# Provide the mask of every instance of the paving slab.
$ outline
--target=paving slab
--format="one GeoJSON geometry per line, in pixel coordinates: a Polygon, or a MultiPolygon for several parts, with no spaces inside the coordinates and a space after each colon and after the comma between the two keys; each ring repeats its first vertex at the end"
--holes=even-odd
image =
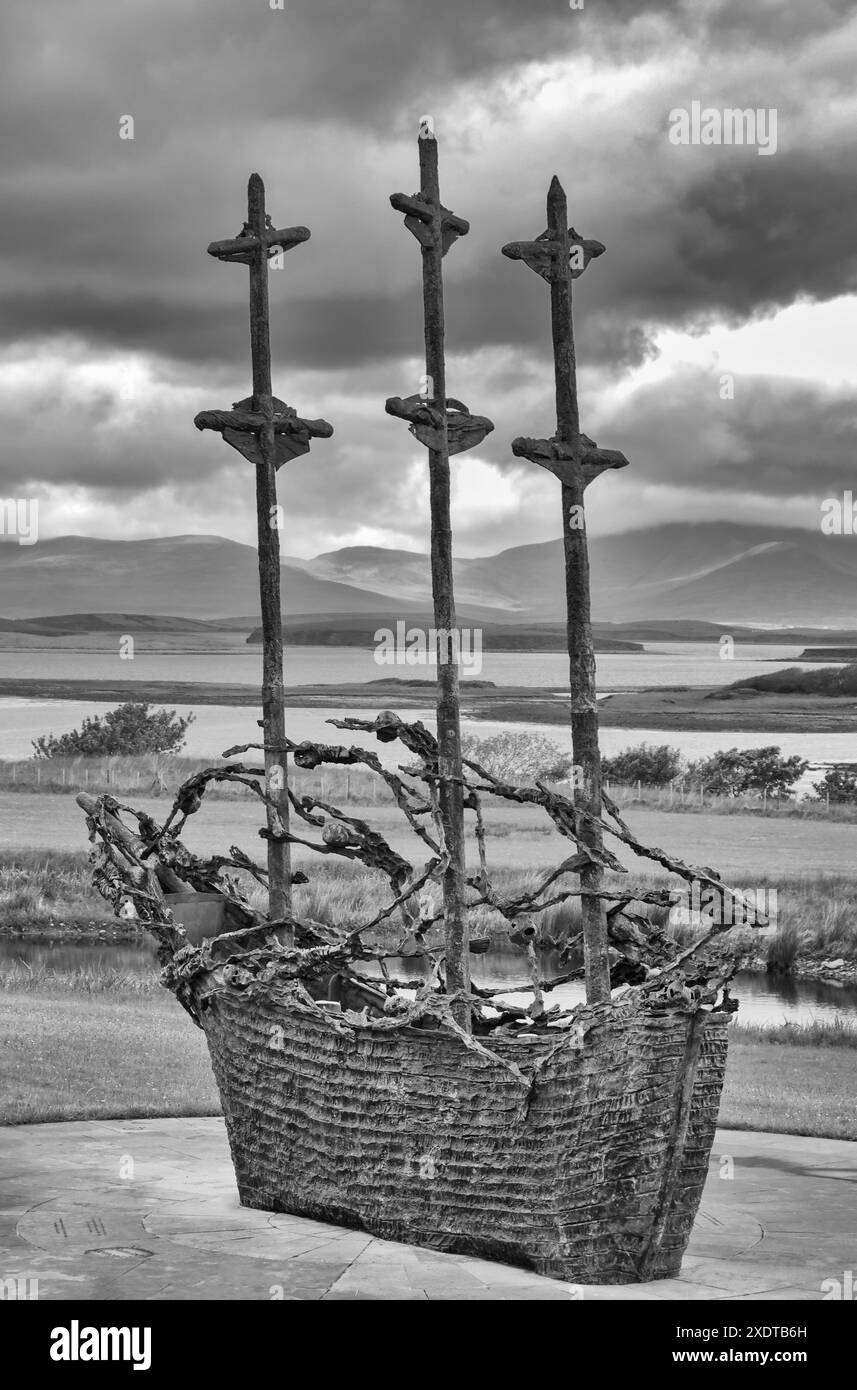
{"type": "Polygon", "coordinates": [[[857,1271],[857,1143],[752,1132],[718,1130],[701,1207],[679,1278],[626,1286],[572,1285],[498,1263],[378,1239],[362,1232],[290,1215],[259,1212],[239,1205],[222,1118],[111,1120],[18,1126],[0,1130],[0,1295],[25,1294],[47,1300],[496,1300],[680,1300],[684,1301],[821,1300],[834,1279],[849,1290],[848,1271],[857,1271]]]}

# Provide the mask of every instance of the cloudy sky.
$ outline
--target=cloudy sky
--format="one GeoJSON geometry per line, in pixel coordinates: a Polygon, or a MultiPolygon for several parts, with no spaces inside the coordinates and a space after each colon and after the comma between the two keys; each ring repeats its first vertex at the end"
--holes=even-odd
{"type": "Polygon", "coordinates": [[[473,228],[446,257],[448,390],[497,425],[482,447],[454,461],[456,546],[460,554],[486,553],[561,533],[554,480],[510,456],[511,437],[553,433],[548,287],[498,248],[543,230],[545,190],[554,171],[564,182],[575,227],[608,247],[574,287],[583,428],[604,446],[624,449],[633,466],[591,489],[591,528],[603,534],[676,519],[726,518],[817,529],[820,500],[857,484],[857,313],[857,9],[852,0],[714,0],[636,4],[611,0],[431,0],[229,0],[5,0],[0,23],[3,223],[0,227],[0,497],[39,497],[42,535],[144,536],[209,531],[246,541],[254,539],[253,471],[217,437],[192,428],[197,410],[223,407],[249,393],[246,270],[209,259],[207,242],[237,234],[244,216],[248,172],[263,174],[275,225],[308,224],[313,236],[270,275],[275,392],[305,415],[327,417],[336,433],[280,472],[285,552],[307,556],[350,543],[425,548],[427,529],[425,454],[382,403],[420,389],[421,312],[418,246],[388,205],[389,193],[417,188],[417,121],[431,112],[439,140],[443,200],[473,228]],[[670,113],[690,106],[776,110],[777,150],[763,156],[757,146],[674,144],[670,113]],[[133,117],[133,140],[119,138],[125,116],[133,117]]]}

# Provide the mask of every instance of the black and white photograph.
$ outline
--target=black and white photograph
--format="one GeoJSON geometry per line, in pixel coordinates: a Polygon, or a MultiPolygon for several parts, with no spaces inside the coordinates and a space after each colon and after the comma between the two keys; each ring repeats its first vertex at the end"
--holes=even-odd
{"type": "Polygon", "coordinates": [[[598,1332],[602,1376],[645,1339],[651,1375],[707,1363],[820,1367],[844,1323],[805,1305],[857,1299],[857,4],[833,0],[5,0],[0,29],[0,795],[0,1295],[7,1327],[33,1316],[32,1365],[51,1375],[178,1369],[166,1338],[181,1337],[185,1370],[258,1369],[302,1324],[282,1303],[316,1303],[314,1331],[345,1330],[331,1303],[559,1303],[573,1340],[598,1332]],[[226,1349],[185,1305],[245,1303],[226,1349]]]}

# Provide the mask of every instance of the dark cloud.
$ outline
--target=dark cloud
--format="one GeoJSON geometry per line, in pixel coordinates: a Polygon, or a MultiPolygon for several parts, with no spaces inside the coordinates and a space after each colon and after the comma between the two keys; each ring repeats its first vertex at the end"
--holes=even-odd
{"type": "MultiPolygon", "coordinates": [[[[619,44],[623,30],[641,19],[637,0],[591,0],[585,12],[571,12],[566,0],[386,0],[283,0],[283,9],[231,0],[200,0],[176,5],[175,0],[148,0],[144,6],[124,0],[79,0],[72,9],[65,0],[6,0],[1,31],[7,60],[3,94],[9,120],[11,161],[57,166],[62,155],[79,157],[87,135],[93,160],[107,149],[118,114],[138,113],[142,130],[159,143],[189,125],[236,131],[267,121],[346,119],[382,134],[410,129],[428,97],[441,97],[459,82],[485,81],[513,66],[550,59],[600,43],[619,44]]],[[[686,8],[677,0],[649,0],[646,16],[671,15],[675,24],[686,8]]]]}
{"type": "MultiPolygon", "coordinates": [[[[658,328],[698,329],[715,320],[738,324],[802,298],[825,300],[857,287],[857,138],[844,113],[851,98],[853,44],[837,43],[854,7],[841,0],[775,5],[587,0],[582,12],[555,0],[289,0],[282,12],[257,3],[94,0],[7,0],[1,21],[6,62],[0,104],[5,153],[0,178],[0,343],[38,363],[44,343],[60,337],[99,358],[143,353],[154,366],[150,397],[131,415],[110,389],[79,394],[52,377],[1,403],[0,421],[15,447],[0,466],[0,486],[9,491],[42,480],[119,496],[197,485],[228,467],[219,441],[199,441],[190,424],[195,408],[228,404],[248,391],[247,271],[208,259],[205,246],[240,229],[249,169],[262,170],[277,223],[306,222],[314,233],[271,278],[275,387],[304,413],[331,414],[338,433],[324,452],[325,476],[306,460],[289,472],[313,517],[329,513],[346,528],[355,505],[390,526],[407,502],[408,468],[401,427],[383,417],[384,396],[413,390],[422,336],[418,249],[387,201],[392,190],[414,190],[416,118],[431,111],[442,138],[443,199],[473,225],[445,262],[450,385],[498,425],[479,455],[510,471],[509,441],[515,433],[550,432],[551,393],[547,287],[528,270],[499,256],[502,243],[542,231],[546,182],[557,169],[568,187],[571,220],[609,250],[574,287],[580,362],[602,385],[651,358],[658,328]],[[669,111],[697,99],[706,104],[778,107],[780,148],[769,158],[747,149],[677,148],[667,141],[669,111]],[[458,384],[469,356],[488,355],[481,379],[458,384]],[[119,118],[134,117],[135,140],[119,140],[119,118]],[[539,122],[541,91],[558,82],[539,122]],[[563,62],[581,83],[561,87],[563,62]]],[[[606,433],[653,477],[689,486],[744,487],[752,454],[754,485],[778,494],[801,487],[812,441],[823,441],[821,472],[833,481],[850,448],[848,397],[757,381],[751,397],[720,404],[710,380],[688,376],[635,397],[606,433]],[[675,440],[701,436],[690,461],[675,440]]]]}
{"type": "Polygon", "coordinates": [[[721,396],[721,370],[712,371],[686,371],[666,382],[653,383],[630,394],[605,427],[603,442],[624,450],[640,473],[650,482],[672,483],[691,490],[757,493],[775,499],[808,492],[825,496],[835,494],[852,485],[857,457],[857,388],[825,389],[813,383],[735,374],[733,399],[721,396]]]}
{"type": "MultiPolygon", "coordinates": [[[[474,227],[463,250],[461,347],[484,342],[538,344],[541,324],[532,292],[499,263],[498,247],[511,236],[536,235],[554,151],[509,151],[515,160],[503,189],[487,184],[472,134],[458,129],[456,99],[463,89],[484,93],[532,60],[547,62],[588,53],[639,62],[692,33],[697,44],[725,44],[748,20],[734,5],[701,12],[669,1],[646,7],[602,0],[574,13],[560,0],[398,0],[355,6],[348,0],[289,0],[283,12],[224,0],[203,4],[28,3],[14,1],[3,10],[8,78],[0,92],[5,164],[0,183],[8,213],[0,227],[0,329],[6,341],[64,331],[198,361],[231,360],[238,340],[236,271],[205,262],[204,245],[239,229],[245,179],[252,161],[267,175],[276,220],[308,222],[315,239],[288,260],[291,332],[307,362],[394,357],[404,349],[414,276],[413,252],[385,203],[390,190],[416,182],[410,137],[420,113],[432,110],[445,140],[444,173],[474,227]],[[365,284],[370,263],[388,265],[391,284],[365,284]],[[117,122],[124,113],[135,118],[135,140],[120,141],[117,122]]],[[[610,265],[579,312],[627,321],[592,341],[630,362],[646,351],[637,320],[682,324],[711,312],[749,313],[805,294],[823,297],[854,283],[856,250],[850,233],[857,194],[855,139],[840,134],[821,156],[797,122],[784,149],[768,160],[747,151],[675,150],[664,134],[672,96],[654,113],[650,100],[630,95],[623,126],[581,146],[572,129],[562,162],[586,173],[591,231],[609,244],[610,265]],[[643,174],[650,182],[644,197],[628,200],[643,174]]],[[[780,47],[798,43],[804,30],[779,10],[766,21],[780,47]]],[[[810,5],[816,37],[843,17],[836,4],[810,5]]],[[[756,99],[796,101],[795,93],[763,89],[756,99]]],[[[477,144],[490,146],[491,128],[478,130],[477,144]]]]}
{"type": "Polygon", "coordinates": [[[771,47],[779,49],[800,45],[836,29],[853,14],[853,0],[803,0],[799,5],[787,0],[776,0],[773,5],[750,3],[746,0],[724,0],[719,4],[710,6],[708,20],[712,35],[724,45],[743,46],[750,42],[763,49],[771,47]]]}
{"type": "Polygon", "coordinates": [[[700,179],[687,191],[678,214],[680,229],[675,248],[683,284],[695,287],[698,306],[745,315],[749,305],[756,312],[781,306],[801,296],[822,300],[857,289],[857,242],[852,232],[857,216],[857,143],[846,151],[802,150],[757,160],[762,170],[746,162],[740,167],[719,170],[703,183],[700,179]]]}

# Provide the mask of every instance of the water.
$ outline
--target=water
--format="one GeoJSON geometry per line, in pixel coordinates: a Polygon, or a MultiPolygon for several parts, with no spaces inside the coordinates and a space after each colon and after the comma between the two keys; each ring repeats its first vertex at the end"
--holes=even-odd
{"type": "MultiPolygon", "coordinates": [[[[120,660],[117,636],[62,639],[48,645],[43,638],[4,640],[0,635],[0,678],[231,683],[258,686],[261,679],[261,648],[246,646],[243,635],[223,639],[217,650],[188,650],[172,645],[167,648],[145,636],[136,639],[134,660],[120,660]]],[[[687,643],[647,643],[644,653],[600,654],[596,660],[599,690],[609,691],[681,684],[696,686],[719,685],[793,665],[812,665],[796,661],[802,646],[738,645],[733,660],[721,660],[717,642],[687,643]]],[[[286,647],[285,665],[286,685],[339,684],[375,680],[388,676],[432,678],[434,667],[378,666],[372,649],[344,647],[286,647]]],[[[501,685],[568,687],[568,656],[562,652],[486,652],[482,654],[482,670],[471,675],[501,685]]]]}
{"type": "MultiPolygon", "coordinates": [[[[781,980],[761,973],[739,972],[729,990],[740,1002],[738,1018],[741,1024],[772,1028],[783,1023],[805,1024],[814,1021],[834,1024],[839,1020],[846,1026],[857,1030],[857,987],[832,985],[814,981],[781,980]]],[[[584,984],[575,982],[559,986],[546,997],[549,1004],[556,1002],[567,1008],[584,1001],[584,984]]],[[[496,962],[486,973],[487,979],[476,978],[476,983],[491,988],[505,983],[503,970],[507,968],[510,981],[521,982],[520,965],[511,961],[500,968],[496,962]]],[[[531,996],[511,992],[506,998],[526,1004],[531,996]]]]}
{"type": "MultiPolygon", "coordinates": [[[[223,682],[259,686],[261,652],[244,644],[243,635],[219,635],[209,640],[218,650],[183,651],[187,636],[164,639],[143,636],[137,641],[134,661],[119,660],[117,638],[99,635],[62,639],[48,645],[44,639],[0,636],[0,678],[223,682]]],[[[738,645],[733,660],[721,660],[717,643],[649,643],[641,654],[601,654],[596,661],[600,692],[668,685],[712,686],[797,664],[798,646],[738,645]]],[[[857,735],[842,732],[794,733],[673,732],[638,729],[602,729],[601,750],[607,758],[638,742],[671,743],[688,759],[699,759],[727,747],[751,748],[776,743],[785,755],[800,754],[817,767],[828,762],[857,760],[857,735]]],[[[86,701],[0,698],[0,758],[29,758],[32,739],[49,731],[58,735],[78,727],[85,716],[104,711],[105,705],[86,701]]],[[[386,674],[432,676],[432,668],[378,667],[370,650],[356,648],[298,647],[286,651],[287,684],[338,684],[374,680],[386,674]]],[[[216,758],[229,746],[259,740],[258,711],[253,707],[175,705],[179,715],[196,714],[184,751],[189,757],[216,758]]],[[[482,677],[503,685],[567,687],[567,657],[561,653],[489,653],[484,653],[482,677]]],[[[356,741],[333,731],[324,721],[342,714],[342,709],[288,709],[288,732],[295,740],[356,741]]],[[[563,724],[526,726],[570,752],[569,728],[563,724]]],[[[509,726],[495,721],[464,720],[463,729],[479,737],[489,737],[509,726]]],[[[401,749],[372,744],[390,766],[401,760],[401,749]]],[[[433,728],[433,713],[428,707],[409,713],[433,728]]],[[[797,790],[808,793],[819,774],[811,769],[797,790]]]]}
{"type": "MultiPolygon", "coordinates": [[[[768,1027],[787,1022],[801,1024],[817,1021],[833,1023],[840,1019],[846,1026],[857,1029],[857,986],[838,986],[819,982],[775,979],[763,974],[741,972],[736,976],[731,992],[740,1000],[740,1023],[768,1027]]],[[[33,968],[45,966],[62,970],[81,969],[113,969],[125,972],[142,972],[156,967],[154,944],[149,942],[113,944],[28,942],[0,939],[0,968],[21,960],[33,968]]],[[[526,1005],[529,996],[514,989],[527,980],[520,953],[495,949],[483,956],[472,957],[473,982],[488,989],[509,985],[509,998],[526,1005]]],[[[569,1008],[584,1000],[583,983],[565,983],[548,995],[549,1001],[569,1008]]],[[[390,964],[400,979],[423,977],[427,972],[424,962],[407,959],[390,964]]],[[[545,952],[540,959],[547,977],[562,971],[555,953],[545,952]]]]}

